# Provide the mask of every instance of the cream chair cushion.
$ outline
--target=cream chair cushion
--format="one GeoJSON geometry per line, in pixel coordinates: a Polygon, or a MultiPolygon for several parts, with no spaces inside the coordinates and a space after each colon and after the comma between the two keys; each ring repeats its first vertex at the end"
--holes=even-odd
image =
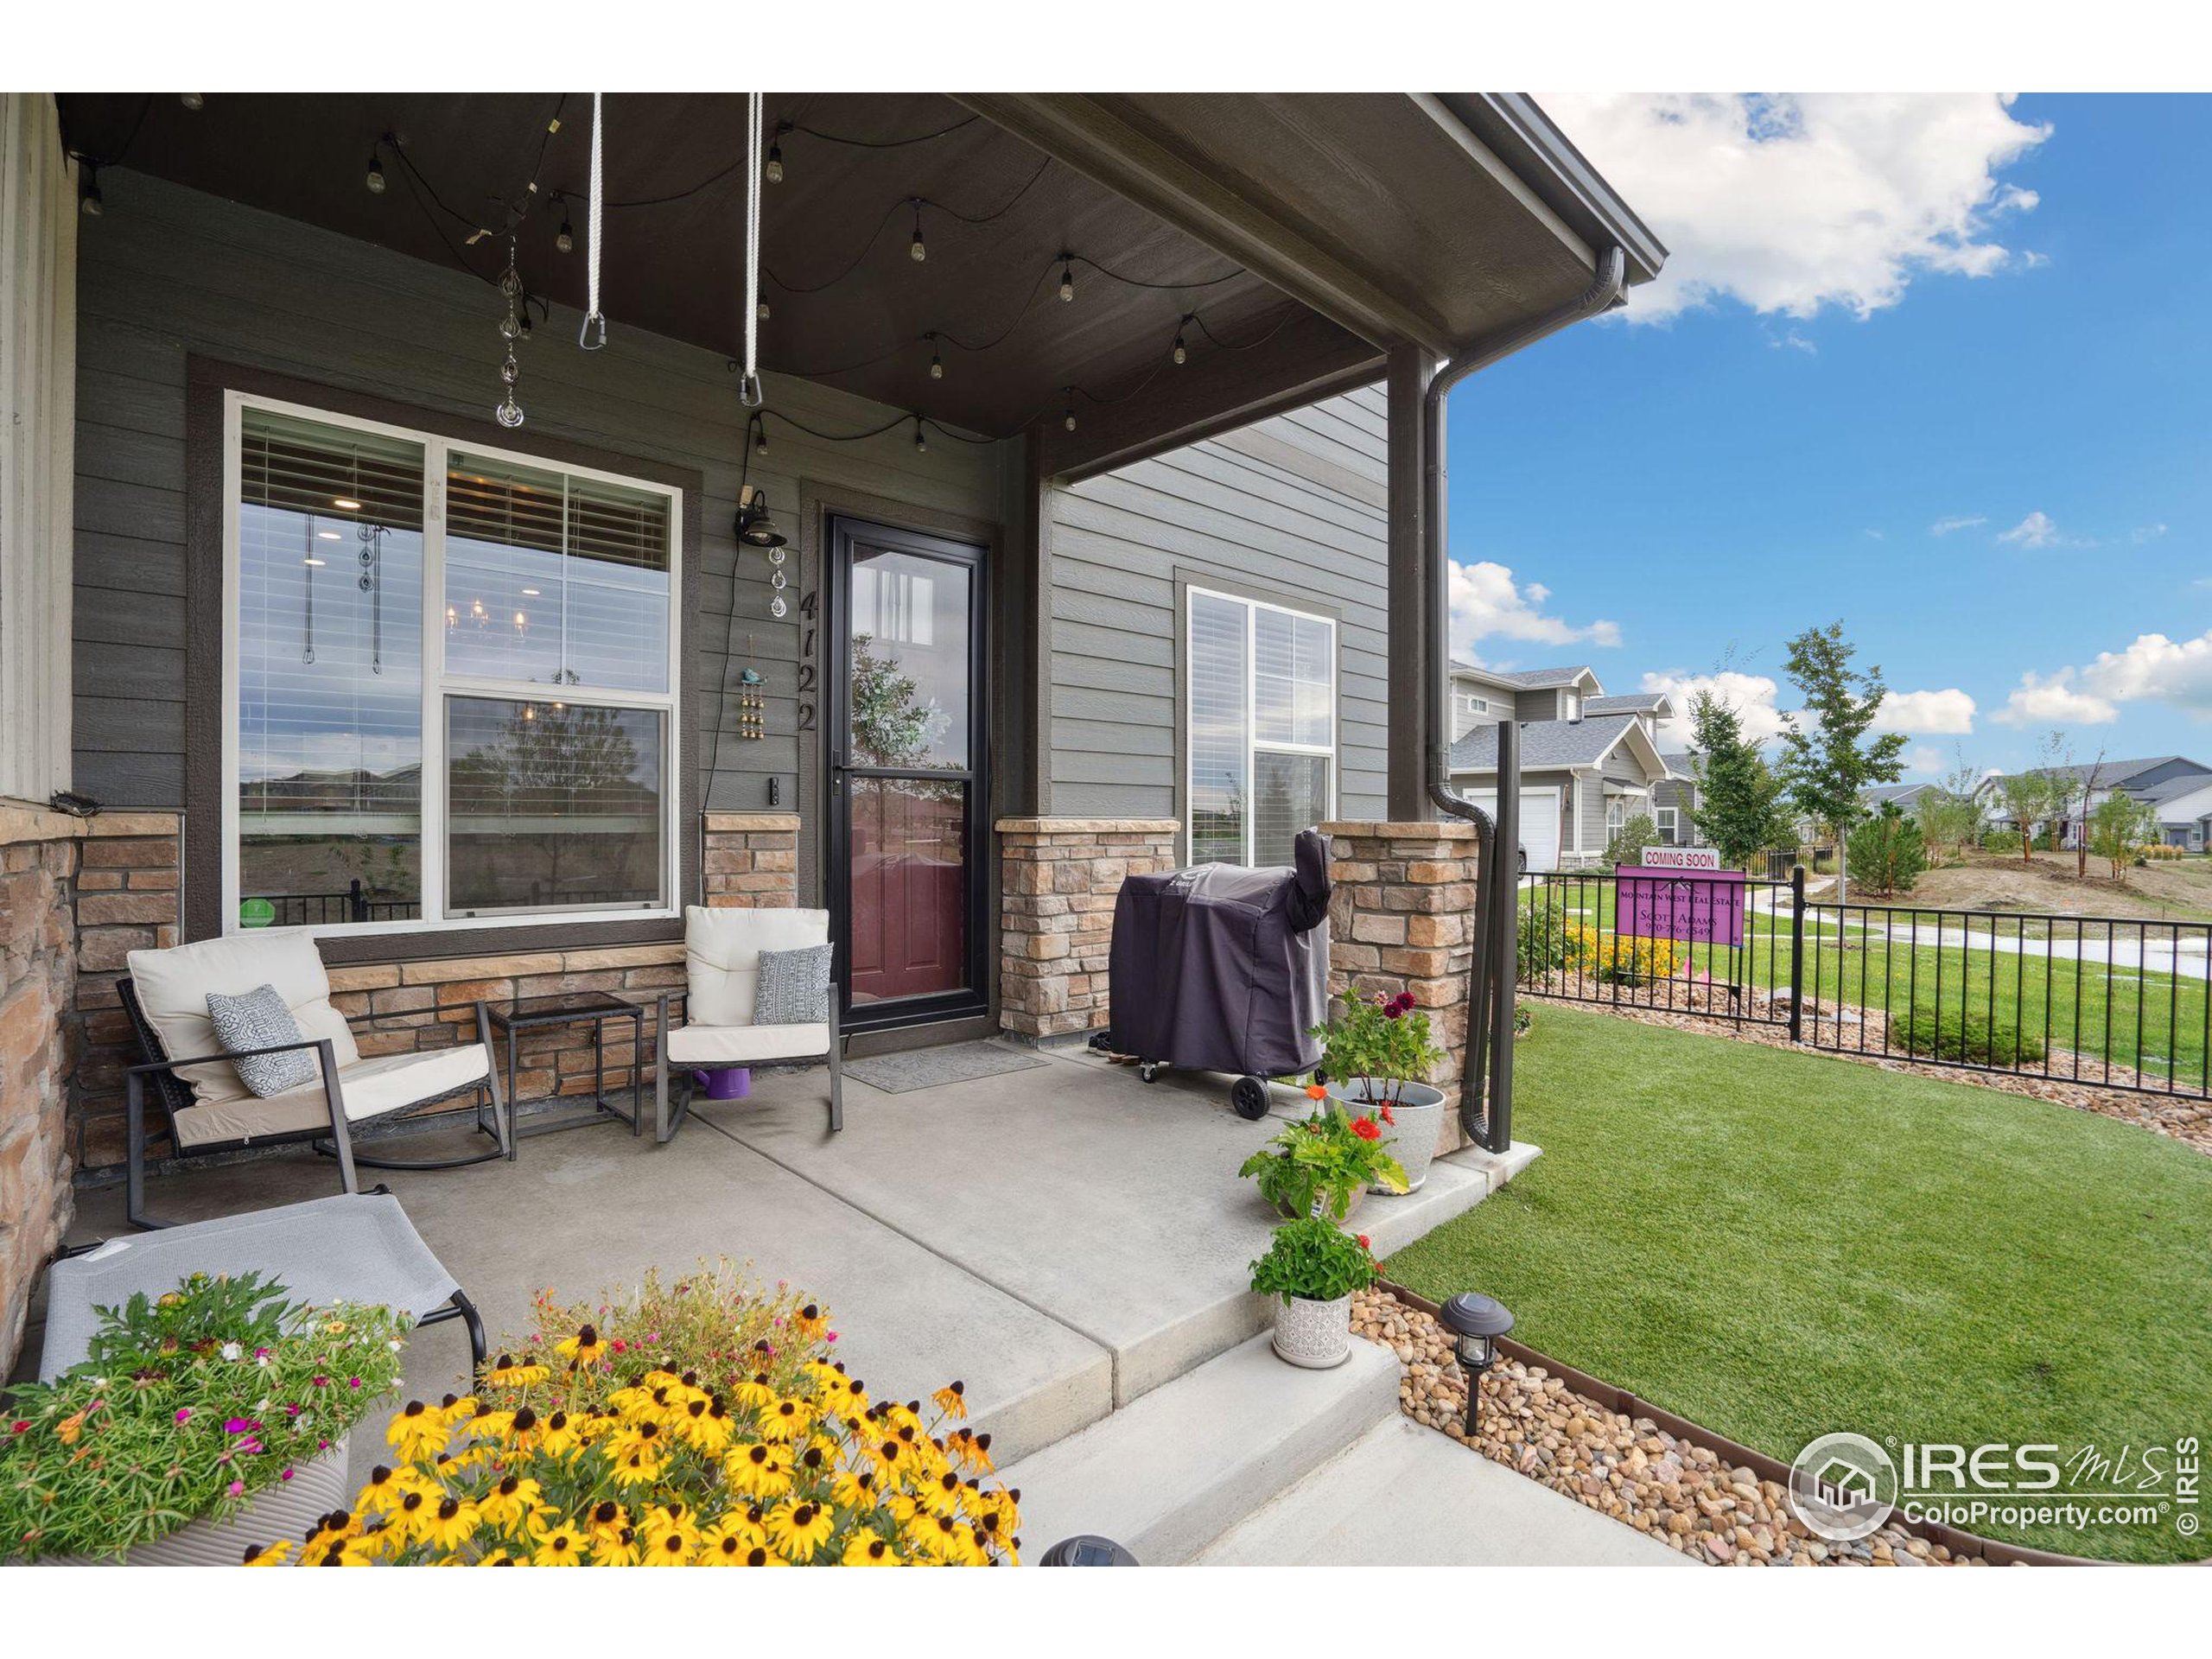
{"type": "Polygon", "coordinates": [[[674,1065],[699,1067],[741,1066],[772,1060],[816,1058],[826,1056],[830,1046],[830,1028],[826,1022],[775,1025],[715,1027],[690,1024],[671,1032],[667,1046],[668,1058],[674,1065]]]}
{"type": "MultiPolygon", "coordinates": [[[[441,1049],[364,1058],[340,1069],[342,1109],[349,1123],[385,1116],[487,1080],[493,1063],[484,1045],[478,1043],[441,1049]]],[[[177,1140],[182,1147],[244,1141],[327,1128],[330,1119],[320,1075],[313,1084],[264,1098],[242,1092],[235,1097],[195,1104],[176,1114],[177,1140]]]]}
{"type": "MultiPolygon", "coordinates": [[[[687,1020],[690,1025],[723,1027],[752,1026],[756,997],[760,952],[816,946],[829,942],[829,912],[825,910],[771,908],[712,908],[693,906],[686,908],[687,1020]]],[[[827,1052],[826,1035],[817,1052],[827,1052]]],[[[802,1028],[776,1027],[787,1033],[802,1028]]]]}
{"type": "MultiPolygon", "coordinates": [[[[331,1003],[328,980],[314,940],[303,932],[247,933],[162,950],[132,950],[126,958],[137,995],[167,1055],[181,1058],[213,1053],[222,1048],[207,1014],[207,994],[243,995],[265,982],[277,990],[307,1040],[330,1039],[340,1068],[353,1066],[361,1057],[346,1021],[331,1003]]],[[[257,1102],[227,1061],[178,1069],[201,1106],[242,1100],[272,1106],[289,1094],[257,1102]]]]}

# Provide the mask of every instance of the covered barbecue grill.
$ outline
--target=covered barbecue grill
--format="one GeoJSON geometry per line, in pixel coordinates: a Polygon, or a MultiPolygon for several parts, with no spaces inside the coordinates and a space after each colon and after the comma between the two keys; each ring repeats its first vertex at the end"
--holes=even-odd
{"type": "Polygon", "coordinates": [[[1259,868],[1211,864],[1126,879],[1117,897],[1110,956],[1111,1045],[1138,1058],[1140,1075],[1148,1084],[1160,1065],[1238,1074],[1231,1098],[1241,1116],[1257,1120],[1268,1109],[1268,1078],[1302,1074],[1319,1065],[1322,1046],[1308,1033],[1327,1019],[1329,879],[1326,843],[1318,832],[1307,829],[1296,836],[1294,867],[1259,868]]]}

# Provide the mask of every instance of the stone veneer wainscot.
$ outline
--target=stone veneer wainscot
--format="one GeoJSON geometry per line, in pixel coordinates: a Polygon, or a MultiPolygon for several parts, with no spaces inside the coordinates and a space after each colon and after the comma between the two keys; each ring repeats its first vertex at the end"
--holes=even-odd
{"type": "Polygon", "coordinates": [[[1173,868],[1179,820],[1009,817],[997,821],[1001,861],[1000,993],[1001,1027],[1033,1039],[1065,1036],[1106,1027],[1109,1009],[1108,978],[1115,899],[1125,877],[1173,868]]]}

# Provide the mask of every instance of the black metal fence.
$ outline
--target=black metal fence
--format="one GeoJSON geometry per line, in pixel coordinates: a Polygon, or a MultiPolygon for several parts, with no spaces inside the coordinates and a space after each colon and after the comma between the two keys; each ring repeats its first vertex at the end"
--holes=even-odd
{"type": "Polygon", "coordinates": [[[1605,870],[1532,875],[1520,894],[1520,988],[1526,995],[1775,1027],[1810,1047],[2163,1095],[2212,1097],[2212,924],[1808,900],[1801,869],[1788,882],[1752,877],[1716,881],[1656,870],[1625,878],[1605,870]]]}
{"type": "Polygon", "coordinates": [[[382,898],[354,879],[344,891],[251,896],[241,901],[241,916],[248,925],[283,927],[417,918],[421,912],[416,900],[382,898]],[[264,913],[259,906],[270,906],[264,913]]]}

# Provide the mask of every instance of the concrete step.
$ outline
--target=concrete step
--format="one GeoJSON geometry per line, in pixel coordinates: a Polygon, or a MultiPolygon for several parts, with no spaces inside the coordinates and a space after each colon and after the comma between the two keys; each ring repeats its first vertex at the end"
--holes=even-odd
{"type": "Polygon", "coordinates": [[[1144,1565],[1180,1565],[1383,1421],[1397,1415],[1398,1365],[1388,1349],[1355,1339],[1349,1361],[1331,1371],[1302,1370],[1274,1357],[1268,1335],[1249,1339],[1153,1390],[1095,1425],[1001,1471],[1007,1485],[1021,1490],[1023,1543],[1032,1556],[1063,1538],[1080,1533],[1103,1534],[1128,1547],[1144,1565]]]}
{"type": "Polygon", "coordinates": [[[1209,1544],[1195,1559],[1202,1565],[1342,1566],[1694,1566],[1697,1563],[1653,1538],[1519,1475],[1395,1413],[1209,1544]]]}

